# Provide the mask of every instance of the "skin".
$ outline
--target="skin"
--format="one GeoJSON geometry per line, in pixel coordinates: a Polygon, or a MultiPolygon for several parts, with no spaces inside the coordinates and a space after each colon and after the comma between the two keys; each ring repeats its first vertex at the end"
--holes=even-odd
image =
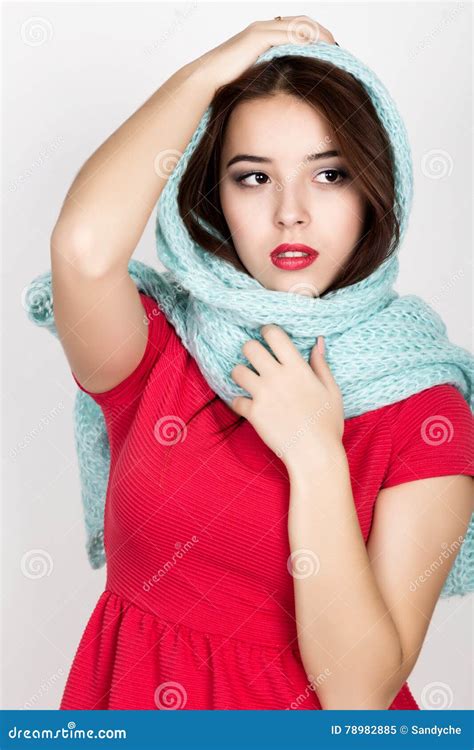
{"type": "Polygon", "coordinates": [[[306,154],[339,149],[335,134],[328,122],[305,101],[286,94],[278,94],[267,99],[239,103],[232,112],[226,132],[220,167],[220,198],[223,211],[239,258],[249,273],[268,289],[287,292],[296,284],[301,285],[295,291],[319,297],[330,285],[348,259],[362,232],[364,213],[364,201],[356,182],[337,172],[326,174],[327,170],[348,169],[346,161],[336,156],[313,161],[303,159],[306,154]],[[296,271],[281,270],[271,263],[269,253],[282,242],[302,242],[319,251],[320,255],[309,267],[296,271]],[[273,163],[238,162],[226,168],[228,161],[237,154],[252,154],[271,158],[273,163]],[[237,184],[235,177],[253,171],[258,172],[237,184]]]}
{"type": "MultiPolygon", "coordinates": [[[[327,120],[301,99],[283,93],[268,98],[241,103],[233,109],[227,128],[220,162],[219,187],[221,205],[239,258],[246,270],[266,288],[276,291],[293,291],[315,297],[321,295],[331,284],[349,258],[362,232],[364,221],[364,199],[342,156],[330,156],[314,161],[304,157],[308,154],[339,150],[335,133],[327,120]],[[302,242],[319,251],[318,259],[307,268],[295,271],[282,270],[273,265],[268,254],[282,242],[302,242]],[[227,167],[228,161],[238,154],[256,155],[271,158],[273,163],[240,161],[227,167]],[[235,178],[247,175],[239,184],[235,178]]],[[[260,418],[256,415],[257,403],[254,395],[254,414],[250,414],[246,403],[234,399],[230,408],[250,420],[268,445],[274,449],[288,435],[292,435],[298,424],[314,405],[314,391],[321,390],[311,364],[306,363],[281,328],[279,340],[291,354],[292,371],[273,368],[273,378],[264,381],[242,365],[236,365],[231,376],[242,387],[262,385],[260,391],[269,397],[267,408],[260,410],[260,418]],[[286,387],[281,377],[298,379],[302,374],[293,370],[296,363],[304,372],[310,386],[310,396],[303,397],[301,389],[295,389],[295,403],[291,409],[278,409],[280,421],[275,413],[275,395],[286,387]],[[247,406],[244,414],[238,407],[247,406]],[[271,425],[270,434],[264,424],[271,425]]],[[[243,352],[253,366],[260,365],[271,356],[259,342],[251,340],[244,345],[243,352]]],[[[333,423],[340,426],[342,410],[339,406],[333,423]]],[[[339,436],[336,428],[329,438],[339,436]]],[[[278,326],[262,329],[263,334],[278,326]]]]}
{"type": "Polygon", "coordinates": [[[319,457],[331,458],[335,447],[341,447],[344,428],[344,419],[342,395],[324,356],[324,338],[319,336],[320,345],[314,344],[308,363],[301,355],[286,332],[280,327],[272,324],[261,327],[262,336],[271,349],[271,354],[259,341],[251,339],[243,344],[243,352],[258,374],[243,364],[237,364],[232,370],[232,376],[235,382],[250,393],[252,398],[238,397],[232,401],[234,409],[249,420],[262,439],[281,459],[290,473],[313,462],[315,448],[319,457]]]}
{"type": "MultiPolygon", "coordinates": [[[[273,323],[260,329],[270,351],[254,338],[245,342],[241,349],[256,371],[238,363],[231,372],[234,381],[252,396],[234,398],[231,408],[250,422],[262,439],[286,464],[290,481],[288,530],[291,553],[316,555],[321,574],[295,578],[295,613],[300,651],[307,676],[321,674],[327,667],[331,678],[318,685],[318,697],[324,709],[388,709],[416,664],[438,598],[451,568],[455,555],[413,592],[409,585],[422,571],[428,569],[445,545],[465,536],[472,510],[472,479],[467,476],[443,476],[408,482],[380,490],[370,535],[365,545],[355,508],[348,462],[342,441],[344,421],[342,395],[325,358],[324,339],[320,335],[306,363],[284,330],[273,323]]],[[[363,224],[363,203],[355,183],[338,187],[317,176],[325,169],[346,166],[335,158],[316,164],[302,161],[304,154],[332,149],[336,138],[322,118],[300,100],[280,95],[271,100],[241,104],[232,113],[223,152],[220,188],[222,207],[240,259],[249,273],[267,288],[287,292],[299,281],[307,291],[320,295],[329,287],[342,264],[349,258],[363,224]],[[300,271],[280,271],[268,259],[272,248],[284,241],[301,241],[321,251],[313,265],[300,271]],[[273,157],[274,164],[239,163],[227,172],[224,165],[236,152],[273,157]],[[240,189],[230,175],[260,170],[270,179],[247,178],[256,188],[240,189]],[[269,122],[272,127],[272,139],[268,138],[269,122]],[[288,182],[285,176],[296,175],[288,182]]]]}

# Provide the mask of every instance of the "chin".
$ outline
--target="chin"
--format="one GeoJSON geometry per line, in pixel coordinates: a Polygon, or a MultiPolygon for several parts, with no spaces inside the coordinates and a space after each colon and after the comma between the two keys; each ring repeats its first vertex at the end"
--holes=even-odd
{"type": "Polygon", "coordinates": [[[291,274],[291,278],[280,282],[279,287],[280,291],[293,292],[307,297],[316,298],[322,294],[324,290],[316,281],[310,278],[299,275],[295,272],[288,272],[291,274]]]}

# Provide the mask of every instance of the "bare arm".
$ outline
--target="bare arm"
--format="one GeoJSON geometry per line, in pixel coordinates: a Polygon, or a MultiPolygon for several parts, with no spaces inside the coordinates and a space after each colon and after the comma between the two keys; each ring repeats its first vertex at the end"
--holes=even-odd
{"type": "Polygon", "coordinates": [[[80,170],[68,192],[52,235],[52,252],[62,255],[68,254],[68,259],[85,265],[86,271],[101,274],[115,268],[126,268],[154,208],[174,164],[187,145],[214,93],[215,86],[207,68],[197,60],[177,71],[93,153],[80,170]]]}
{"type": "Polygon", "coordinates": [[[317,693],[323,709],[388,709],[401,685],[398,676],[402,657],[398,631],[377,583],[371,566],[354,505],[348,462],[344,447],[341,443],[327,450],[329,458],[299,466],[290,472],[290,504],[288,526],[294,569],[298,570],[298,561],[306,563],[307,573],[294,576],[295,605],[299,646],[306,673],[319,679],[317,693]]]}
{"type": "Polygon", "coordinates": [[[102,273],[117,267],[126,268],[168,176],[159,174],[168,154],[184,150],[217,88],[235,78],[254,62],[259,55],[271,46],[299,40],[294,33],[295,23],[302,22],[298,28],[308,34],[311,25],[321,41],[335,42],[329,31],[307,16],[286,16],[281,21],[267,20],[254,22],[229,39],[177,71],[131,116],[122,124],[86,162],[71,185],[53,233],[53,251],[60,255],[67,251],[70,255],[69,259],[85,262],[88,272],[102,273]],[[75,240],[75,248],[71,250],[71,233],[75,240]]]}
{"type": "MultiPolygon", "coordinates": [[[[139,109],[124,122],[84,164],[70,187],[51,237],[51,251],[55,323],[70,365],[79,381],[91,391],[104,391],[121,382],[138,364],[146,348],[147,328],[138,292],[128,273],[128,264],[168,177],[169,167],[184,150],[218,87],[237,76],[266,49],[273,45],[286,42],[295,18],[302,18],[305,30],[311,18],[287,16],[281,21],[269,20],[254,22],[237,34],[174,73],[139,109]]],[[[320,38],[332,41],[332,35],[321,27],[320,38]]]]}
{"type": "Polygon", "coordinates": [[[138,290],[128,273],[128,263],[170,173],[168,154],[182,153],[214,93],[212,79],[196,61],[178,71],[136,112],[123,123],[85,163],[69,189],[51,238],[51,262],[55,320],[59,336],[71,368],[79,380],[88,390],[96,392],[110,389],[134,370],[144,353],[147,341],[148,328],[138,290]]]}
{"type": "MultiPolygon", "coordinates": [[[[419,655],[439,596],[467,531],[472,512],[473,478],[462,475],[437,476],[403,483],[379,491],[369,538],[365,546],[354,504],[345,447],[339,444],[328,451],[328,458],[311,466],[309,460],[290,470],[291,496],[288,527],[294,567],[297,572],[294,583],[298,642],[307,675],[315,678],[317,694],[323,709],[388,709],[411,673],[419,655]],[[302,576],[297,573],[302,564],[306,566],[302,576]],[[431,575],[423,577],[420,572],[429,570],[431,575]]],[[[314,449],[309,451],[313,458],[318,452],[314,449]]]]}

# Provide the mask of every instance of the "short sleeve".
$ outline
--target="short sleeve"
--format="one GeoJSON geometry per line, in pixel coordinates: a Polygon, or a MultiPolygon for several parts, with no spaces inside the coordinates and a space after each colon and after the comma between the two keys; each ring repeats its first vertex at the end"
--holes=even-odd
{"type": "Polygon", "coordinates": [[[390,462],[382,486],[384,488],[424,478],[462,474],[474,476],[474,419],[470,406],[456,386],[449,384],[443,384],[431,387],[409,397],[401,402],[399,408],[391,415],[390,424],[392,439],[392,452],[390,462]]]}
{"type": "Polygon", "coordinates": [[[142,392],[153,368],[157,363],[168,342],[172,329],[171,325],[155,299],[141,292],[140,296],[148,322],[147,345],[141,360],[135,369],[123,380],[110,389],[100,392],[90,392],[80,383],[72,370],[71,371],[73,378],[80,389],[89,395],[100,405],[127,406],[137,398],[142,392]]]}

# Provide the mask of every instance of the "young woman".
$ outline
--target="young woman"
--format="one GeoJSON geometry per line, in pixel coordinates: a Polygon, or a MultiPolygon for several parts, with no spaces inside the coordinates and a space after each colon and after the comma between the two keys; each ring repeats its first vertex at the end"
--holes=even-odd
{"type": "Polygon", "coordinates": [[[265,289],[322,298],[370,276],[396,248],[400,228],[394,207],[395,179],[389,139],[362,85],[345,71],[317,59],[285,56],[256,72],[247,69],[270,47],[303,40],[298,23],[308,40],[334,45],[333,35],[307,16],[258,21],[176,73],[92,155],[73,182],[52,236],[51,251],[55,322],[76,383],[102,407],[110,440],[111,466],[105,513],[107,583],[79,644],[60,705],[64,709],[418,709],[406,682],[420,652],[435,605],[456,555],[437,567],[422,584],[413,585],[446,545],[464,535],[470,518],[473,468],[471,409],[457,388],[444,381],[397,401],[344,420],[342,392],[325,357],[324,338],[319,336],[306,362],[282,326],[268,325],[261,331],[267,346],[249,337],[242,350],[251,365],[235,364],[231,378],[252,396],[234,398],[230,407],[212,390],[156,299],[139,291],[128,273],[128,263],[170,173],[156,166],[164,154],[182,153],[210,101],[215,113],[180,182],[179,209],[190,236],[204,248],[260,282],[265,289]],[[441,413],[453,426],[451,440],[425,440],[419,432],[441,413]],[[227,241],[203,228],[205,222],[227,241]]]}

